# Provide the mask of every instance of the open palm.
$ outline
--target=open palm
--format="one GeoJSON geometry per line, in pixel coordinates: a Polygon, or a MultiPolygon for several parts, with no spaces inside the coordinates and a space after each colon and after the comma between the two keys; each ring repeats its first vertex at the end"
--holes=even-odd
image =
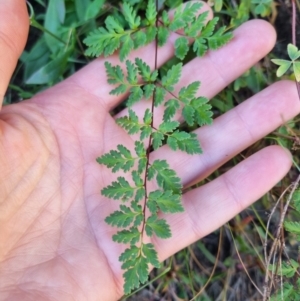
{"type": "MultiPolygon", "coordinates": [[[[103,301],[116,300],[122,296],[122,272],[118,258],[123,248],[110,240],[114,230],[103,221],[114,209],[116,204],[100,195],[100,190],[115,179],[106,168],[97,164],[94,159],[121,144],[132,145],[132,138],[116,125],[109,112],[124,99],[109,95],[111,87],[107,85],[103,59],[96,60],[65,81],[27,101],[2,108],[0,115],[0,226],[0,300],[38,300],[99,300],[103,301]]],[[[274,145],[260,151],[214,181],[184,195],[185,212],[167,218],[173,233],[171,240],[153,240],[161,261],[217,228],[253,202],[272,187],[289,169],[291,162],[288,152],[274,145]]],[[[293,83],[281,82],[272,86],[215,120],[214,125],[196,130],[204,150],[204,155],[191,156],[181,153],[174,153],[165,146],[151,156],[166,158],[182,179],[184,186],[204,178],[225,162],[299,112],[300,108],[293,83]]],[[[202,83],[201,96],[212,97],[261,58],[272,48],[275,38],[274,32],[270,25],[262,21],[251,21],[236,30],[234,39],[229,45],[200,59],[196,59],[184,67],[182,86],[199,79],[202,83]]],[[[9,79],[26,39],[28,24],[26,8],[22,0],[11,0],[0,6],[0,38],[0,93],[4,94],[9,79]],[[17,32],[18,38],[11,39],[17,32]]],[[[151,64],[154,45],[150,45],[134,54],[151,64]]],[[[160,65],[172,56],[172,41],[159,51],[160,65]]],[[[148,103],[142,101],[134,110],[142,112],[148,103]]],[[[110,62],[117,63],[117,57],[112,57],[110,62]]]]}

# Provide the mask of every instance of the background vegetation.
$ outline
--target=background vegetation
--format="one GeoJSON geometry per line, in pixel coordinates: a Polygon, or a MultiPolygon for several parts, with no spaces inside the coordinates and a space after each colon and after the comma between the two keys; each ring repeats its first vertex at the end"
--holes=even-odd
{"type": "MultiPolygon", "coordinates": [[[[293,189],[292,183],[297,179],[298,173],[300,138],[299,121],[298,117],[255,144],[223,166],[215,173],[204,181],[209,182],[258,150],[269,144],[280,144],[290,149],[294,157],[295,166],[282,181],[254,205],[237,216],[223,227],[167,260],[161,269],[152,272],[152,281],[145,287],[126,299],[129,300],[188,300],[209,301],[228,300],[232,301],[263,300],[260,291],[264,290],[266,272],[269,277],[268,285],[273,293],[272,300],[297,300],[298,282],[299,240],[300,226],[294,223],[300,216],[300,193],[293,189]],[[274,255],[269,265],[266,264],[265,251],[271,255],[273,247],[274,255]],[[282,226],[283,216],[286,223],[286,231],[282,226]]],[[[6,104],[22,101],[66,78],[88,63],[90,59],[84,55],[85,48],[82,41],[90,31],[101,25],[108,14],[118,15],[120,0],[107,1],[103,0],[30,0],[28,6],[31,17],[31,28],[27,46],[20,59],[5,98],[6,104]]],[[[277,67],[269,61],[274,58],[287,58],[286,45],[291,42],[291,2],[283,0],[208,0],[216,15],[220,17],[222,23],[234,28],[252,18],[265,18],[277,28],[278,42],[271,53],[217,96],[211,100],[215,116],[222,114],[277,80],[276,73],[277,67]]],[[[159,6],[175,6],[184,1],[178,0],[159,0],[159,6]]],[[[142,15],[146,0],[126,0],[140,9],[142,15]]],[[[293,74],[284,76],[293,80],[293,74]]],[[[296,0],[298,10],[300,5],[296,0]]]]}

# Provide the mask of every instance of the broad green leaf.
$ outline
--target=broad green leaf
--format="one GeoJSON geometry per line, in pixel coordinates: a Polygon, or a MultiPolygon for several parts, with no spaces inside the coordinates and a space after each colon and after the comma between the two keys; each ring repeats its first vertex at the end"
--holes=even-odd
{"type": "Polygon", "coordinates": [[[121,243],[128,244],[126,243],[134,244],[138,242],[140,238],[140,233],[136,227],[132,227],[128,230],[125,230],[119,231],[114,235],[113,236],[113,241],[120,243],[121,243]]]}
{"type": "Polygon", "coordinates": [[[160,210],[165,213],[172,213],[181,212],[185,211],[181,203],[181,195],[179,194],[175,194],[174,195],[172,191],[165,191],[157,190],[153,192],[150,192],[147,204],[148,207],[152,213],[157,213],[149,208],[153,209],[154,205],[160,210]]]}
{"type": "Polygon", "coordinates": [[[49,49],[50,49],[52,53],[57,54],[57,53],[60,49],[65,48],[64,44],[60,42],[54,36],[61,38],[61,32],[63,24],[64,24],[66,13],[65,1],[63,0],[49,0],[48,3],[46,12],[44,20],[44,27],[55,36],[51,35],[47,33],[45,33],[45,39],[49,49]]]}
{"type": "Polygon", "coordinates": [[[175,116],[176,112],[180,107],[179,101],[176,99],[169,99],[165,104],[166,108],[164,112],[163,118],[164,122],[168,121],[175,116]]]}
{"type": "Polygon", "coordinates": [[[166,88],[168,90],[172,91],[174,90],[174,86],[178,83],[182,73],[182,63],[178,63],[178,64],[172,66],[172,68],[168,70],[167,74],[162,78],[162,86],[166,88]]]}
{"type": "Polygon", "coordinates": [[[169,226],[166,221],[167,220],[162,219],[158,219],[156,215],[152,215],[147,219],[145,229],[148,236],[151,237],[152,237],[154,233],[157,237],[165,239],[171,237],[171,231],[169,226]]]}
{"type": "Polygon", "coordinates": [[[90,2],[86,10],[85,16],[84,20],[85,18],[86,21],[96,17],[98,15],[102,8],[105,2],[105,0],[92,0],[94,1],[90,2]]]}
{"type": "Polygon", "coordinates": [[[165,190],[171,190],[175,193],[178,193],[182,188],[181,180],[180,179],[177,175],[175,171],[171,169],[163,169],[161,170],[157,170],[157,173],[156,180],[159,186],[165,190]]]}
{"type": "Polygon", "coordinates": [[[56,82],[63,73],[64,72],[70,55],[70,51],[67,52],[59,55],[55,58],[56,59],[51,60],[46,64],[29,76],[30,77],[26,80],[26,84],[33,84],[37,85],[53,83],[56,82]]]}
{"type": "Polygon", "coordinates": [[[133,197],[135,189],[134,187],[131,187],[124,177],[119,177],[118,176],[117,181],[112,182],[112,184],[106,187],[101,190],[102,195],[116,200],[121,199],[126,201],[127,200],[133,197]]]}
{"type": "Polygon", "coordinates": [[[88,7],[91,3],[91,1],[89,0],[75,0],[75,5],[77,16],[79,20],[80,21],[84,21],[85,19],[86,12],[88,8],[88,7]]]}
{"type": "Polygon", "coordinates": [[[290,43],[287,48],[288,54],[291,60],[293,61],[299,58],[300,56],[300,52],[296,46],[290,43]]]}
{"type": "Polygon", "coordinates": [[[300,82],[300,62],[294,62],[293,65],[293,69],[295,77],[297,82],[300,82]]]}
{"type": "Polygon", "coordinates": [[[97,162],[106,166],[109,168],[112,168],[112,172],[115,172],[121,169],[125,172],[129,171],[134,165],[135,160],[131,155],[130,151],[125,147],[121,145],[117,146],[118,151],[114,150],[112,150],[108,153],[98,158],[97,157],[97,162]]]}
{"type": "Polygon", "coordinates": [[[189,49],[189,43],[187,38],[185,37],[179,37],[175,42],[175,56],[179,58],[181,60],[183,60],[187,54],[189,49]]]}
{"type": "Polygon", "coordinates": [[[161,265],[158,259],[158,256],[153,244],[149,243],[147,244],[143,244],[142,247],[142,252],[144,256],[148,263],[157,268],[160,268],[161,266],[161,265]]]}
{"type": "Polygon", "coordinates": [[[222,8],[223,4],[223,0],[214,0],[214,8],[216,12],[220,12],[222,8]]]}

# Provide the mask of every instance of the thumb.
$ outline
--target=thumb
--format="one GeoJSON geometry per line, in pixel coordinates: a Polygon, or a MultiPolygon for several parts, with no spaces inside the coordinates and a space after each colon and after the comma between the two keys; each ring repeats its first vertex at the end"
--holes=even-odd
{"type": "Polygon", "coordinates": [[[1,109],[3,98],[12,75],[17,63],[17,61],[23,50],[27,39],[29,24],[29,19],[25,0],[1,0],[0,11],[0,84],[0,107],[1,109]]]}

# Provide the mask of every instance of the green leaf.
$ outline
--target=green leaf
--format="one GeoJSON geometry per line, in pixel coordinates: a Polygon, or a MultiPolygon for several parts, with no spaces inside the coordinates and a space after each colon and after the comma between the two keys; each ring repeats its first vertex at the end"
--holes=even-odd
{"type": "Polygon", "coordinates": [[[189,133],[176,131],[168,137],[167,142],[167,143],[171,149],[175,151],[179,149],[189,154],[201,154],[202,152],[199,142],[195,133],[189,133]]]}
{"type": "Polygon", "coordinates": [[[153,192],[150,192],[148,200],[147,205],[149,209],[152,213],[156,213],[157,210],[154,211],[150,209],[156,207],[160,210],[165,213],[174,213],[181,212],[185,211],[181,203],[181,195],[179,194],[172,194],[174,193],[170,190],[166,191],[157,190],[153,192]]]}
{"type": "Polygon", "coordinates": [[[189,2],[184,5],[182,3],[175,11],[174,17],[169,26],[169,27],[172,31],[176,31],[187,26],[188,24],[189,23],[193,21],[198,11],[202,6],[204,4],[197,2],[199,3],[195,3],[189,2]]]}
{"type": "Polygon", "coordinates": [[[161,146],[162,146],[162,142],[164,139],[164,135],[162,133],[158,132],[154,132],[152,133],[153,143],[153,149],[156,150],[161,146]]]}
{"type": "Polygon", "coordinates": [[[153,179],[155,176],[157,172],[157,170],[166,169],[170,168],[169,167],[169,165],[166,160],[155,160],[151,165],[148,170],[148,174],[147,177],[149,181],[153,179]]]}
{"type": "Polygon", "coordinates": [[[140,251],[140,250],[137,246],[131,245],[130,248],[126,249],[119,257],[119,261],[124,262],[128,261],[129,260],[134,260],[138,258],[140,251]]]}
{"type": "Polygon", "coordinates": [[[165,190],[171,190],[175,193],[178,193],[182,188],[181,180],[180,179],[177,175],[175,171],[171,169],[164,169],[157,171],[157,173],[156,180],[159,186],[165,190]]]}
{"type": "Polygon", "coordinates": [[[169,226],[166,221],[167,220],[162,219],[158,219],[156,215],[152,215],[147,219],[145,229],[148,236],[151,237],[152,237],[154,233],[157,237],[165,239],[171,237],[171,231],[169,226]]]}
{"type": "Polygon", "coordinates": [[[297,82],[300,82],[300,62],[294,62],[293,65],[293,69],[295,77],[297,82]]]}
{"type": "Polygon", "coordinates": [[[194,117],[196,121],[199,126],[208,125],[212,124],[213,120],[212,118],[213,114],[212,110],[211,112],[212,107],[210,104],[206,104],[210,101],[207,98],[203,97],[198,97],[200,98],[193,99],[190,104],[194,109],[194,117]]]}
{"type": "Polygon", "coordinates": [[[124,82],[124,74],[120,66],[119,65],[115,66],[111,66],[113,65],[107,61],[104,63],[105,65],[108,83],[111,84],[119,84],[119,83],[123,84],[124,82]]]}
{"type": "Polygon", "coordinates": [[[158,129],[161,133],[165,134],[171,132],[172,132],[181,124],[177,121],[166,121],[168,122],[164,122],[161,124],[160,125],[158,129]]]}
{"type": "Polygon", "coordinates": [[[155,107],[157,107],[164,101],[166,94],[166,90],[161,87],[156,87],[155,93],[154,96],[154,103],[155,107]]]}
{"type": "Polygon", "coordinates": [[[138,141],[135,141],[135,151],[137,155],[139,158],[143,158],[146,157],[146,150],[142,142],[138,141]]]}
{"type": "Polygon", "coordinates": [[[294,234],[300,235],[300,224],[299,222],[295,222],[285,221],[284,224],[285,230],[294,234]]]}
{"type": "Polygon", "coordinates": [[[94,18],[98,15],[102,8],[105,2],[105,0],[93,0],[88,6],[86,10],[85,17],[85,19],[86,21],[94,18]]]}
{"type": "Polygon", "coordinates": [[[291,60],[293,61],[299,58],[300,56],[300,52],[296,46],[290,43],[290,45],[289,43],[287,47],[288,53],[288,54],[291,60]]]}
{"type": "Polygon", "coordinates": [[[157,36],[158,42],[158,46],[161,47],[165,45],[170,35],[170,34],[169,30],[165,27],[160,26],[158,29],[157,36]]]}
{"type": "Polygon", "coordinates": [[[196,81],[190,84],[186,87],[182,87],[180,91],[179,92],[179,96],[180,100],[184,102],[184,103],[188,103],[190,102],[185,100],[190,100],[194,98],[195,98],[197,92],[200,87],[200,83],[201,84],[199,81],[196,81]]]}
{"type": "Polygon", "coordinates": [[[147,261],[147,263],[152,265],[153,266],[160,269],[161,265],[158,259],[158,256],[153,244],[149,243],[147,244],[143,244],[142,247],[142,252],[144,256],[147,261]]]}
{"type": "Polygon", "coordinates": [[[122,211],[116,211],[107,217],[106,216],[105,222],[111,226],[122,227],[124,228],[129,226],[134,220],[136,216],[136,213],[132,212],[130,208],[123,205],[120,206],[120,207],[122,211]]]}
{"type": "Polygon", "coordinates": [[[163,119],[165,122],[168,121],[175,116],[176,112],[180,107],[179,101],[176,99],[169,99],[165,104],[166,108],[164,112],[163,119]]]}
{"type": "Polygon", "coordinates": [[[173,91],[174,89],[174,85],[176,85],[178,83],[182,73],[182,63],[178,63],[178,64],[172,66],[172,68],[168,70],[167,75],[163,76],[162,81],[162,86],[168,90],[173,91]]]}
{"type": "Polygon", "coordinates": [[[193,46],[193,50],[196,54],[198,57],[202,57],[206,53],[208,48],[206,44],[206,40],[201,37],[200,37],[196,39],[195,40],[193,46]]]}
{"type": "Polygon", "coordinates": [[[143,140],[149,137],[150,137],[150,136],[152,133],[152,127],[150,126],[143,126],[142,128],[141,126],[141,131],[140,140],[143,140]]]}
{"type": "Polygon", "coordinates": [[[151,71],[150,66],[141,59],[140,58],[136,58],[135,61],[135,63],[137,67],[139,73],[142,77],[143,80],[147,82],[151,81],[151,71]]]}
{"type": "Polygon", "coordinates": [[[118,176],[117,181],[112,182],[112,184],[106,187],[101,190],[102,195],[116,200],[121,199],[126,201],[127,200],[133,197],[135,189],[136,188],[131,187],[124,177],[119,177],[118,176]]]}
{"type": "MultiPolygon", "coordinates": [[[[123,47],[118,46],[118,48],[120,47],[119,56],[122,63],[134,48],[134,43],[131,36],[129,35],[125,35],[124,37],[123,35],[121,42],[122,40],[122,46],[123,47]]],[[[109,54],[110,56],[113,52],[109,54]]]]}
{"type": "Polygon", "coordinates": [[[154,92],[155,86],[154,84],[147,84],[143,86],[144,91],[144,95],[145,99],[148,99],[152,97],[154,92]]]}
{"type": "Polygon", "coordinates": [[[209,11],[205,11],[198,16],[195,21],[185,28],[185,34],[190,37],[195,38],[199,35],[202,29],[205,25],[205,23],[208,17],[209,11]]]}
{"type": "Polygon", "coordinates": [[[125,230],[119,231],[112,237],[115,242],[127,244],[127,243],[134,244],[138,242],[140,238],[140,233],[136,227],[132,227],[128,230],[125,230]]]}
{"type": "Polygon", "coordinates": [[[133,63],[128,60],[126,61],[127,73],[127,81],[132,85],[133,85],[137,84],[138,80],[137,79],[137,69],[133,63]]]}
{"type": "Polygon", "coordinates": [[[146,33],[147,40],[146,44],[153,42],[155,40],[157,33],[157,28],[155,26],[151,26],[145,29],[145,35],[146,33]]]}
{"type": "Polygon", "coordinates": [[[130,88],[130,93],[129,97],[127,101],[127,106],[130,107],[134,104],[141,100],[143,97],[143,91],[141,87],[139,86],[135,86],[130,88]]]}
{"type": "Polygon", "coordinates": [[[227,27],[223,26],[211,37],[208,38],[208,44],[210,49],[214,50],[218,49],[226,44],[232,39],[233,35],[231,32],[224,33],[227,27]]]}
{"type": "Polygon", "coordinates": [[[108,16],[105,21],[105,24],[107,29],[109,33],[116,34],[114,33],[120,34],[124,33],[124,29],[123,27],[116,18],[112,16],[108,16]]]}
{"type": "Polygon", "coordinates": [[[189,43],[187,38],[185,37],[179,37],[175,42],[175,56],[179,58],[181,60],[183,60],[187,54],[189,49],[189,43]]]}
{"type": "Polygon", "coordinates": [[[140,16],[137,16],[137,12],[129,3],[125,2],[123,4],[123,14],[125,19],[128,23],[130,28],[132,29],[136,29],[140,26],[141,20],[140,16]]]}
{"type": "Polygon", "coordinates": [[[133,40],[134,45],[134,49],[137,49],[147,44],[147,37],[144,31],[140,30],[136,32],[131,35],[133,40]]]}
{"type": "Polygon", "coordinates": [[[146,18],[148,22],[149,25],[156,25],[157,10],[155,0],[149,0],[147,5],[146,12],[146,18]]]}
{"type": "Polygon", "coordinates": [[[140,130],[141,126],[139,122],[138,118],[134,111],[133,112],[130,108],[129,110],[129,116],[119,117],[121,118],[116,119],[116,123],[123,128],[131,135],[138,133],[140,130]]]}
{"type": "Polygon", "coordinates": [[[182,111],[182,115],[184,119],[187,123],[189,126],[193,126],[194,124],[194,118],[195,110],[192,106],[188,105],[184,106],[184,107],[182,111]]]}
{"type": "Polygon", "coordinates": [[[152,111],[151,113],[150,109],[146,109],[143,120],[145,124],[150,125],[151,125],[152,119],[152,111]]]}
{"type": "Polygon", "coordinates": [[[143,187],[143,180],[140,175],[137,171],[132,171],[132,178],[137,188],[138,187],[143,187]]]}
{"type": "Polygon", "coordinates": [[[292,62],[290,61],[279,59],[272,59],[271,61],[275,64],[280,66],[277,71],[276,73],[277,77],[280,77],[286,73],[291,66],[292,64],[292,62]]]}
{"type": "Polygon", "coordinates": [[[141,282],[141,284],[144,284],[148,279],[149,270],[146,258],[142,256],[140,256],[137,261],[136,260],[134,266],[130,268],[125,272],[123,276],[125,281],[124,284],[124,292],[125,294],[129,294],[132,290],[139,287],[141,282]]]}
{"type": "Polygon", "coordinates": [[[112,150],[108,153],[98,158],[97,157],[97,162],[106,166],[109,168],[112,168],[112,172],[115,172],[121,169],[125,172],[129,171],[133,166],[135,160],[136,159],[132,158],[130,151],[125,147],[121,145],[117,146],[118,151],[114,150],[112,150]]]}
{"type": "Polygon", "coordinates": [[[135,197],[135,201],[137,201],[137,202],[145,198],[145,188],[143,187],[139,187],[141,188],[137,189],[135,197]]]}

